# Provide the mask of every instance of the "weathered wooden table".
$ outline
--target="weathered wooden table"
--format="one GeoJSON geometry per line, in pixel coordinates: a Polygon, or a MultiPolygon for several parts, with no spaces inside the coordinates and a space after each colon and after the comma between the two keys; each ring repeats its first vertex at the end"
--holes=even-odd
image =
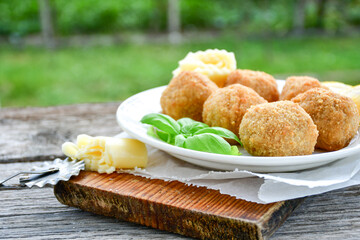
{"type": "MultiPolygon", "coordinates": [[[[18,171],[28,169],[33,165],[40,165],[42,161],[49,160],[62,156],[60,146],[64,141],[73,140],[79,133],[86,133],[90,135],[104,135],[111,136],[121,132],[115,120],[115,111],[120,103],[106,103],[102,104],[84,104],[43,108],[0,108],[0,179],[10,175],[18,171]]],[[[11,190],[0,190],[0,239],[96,239],[181,239],[186,237],[110,218],[97,215],[60,204],[54,196],[52,187],[11,190]]],[[[360,239],[360,186],[354,186],[348,188],[310,197],[296,210],[270,239],[360,239]]]]}

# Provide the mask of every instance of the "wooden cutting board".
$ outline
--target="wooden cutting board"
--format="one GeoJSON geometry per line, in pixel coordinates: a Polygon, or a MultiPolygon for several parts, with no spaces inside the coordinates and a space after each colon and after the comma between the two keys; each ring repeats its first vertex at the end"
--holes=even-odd
{"type": "Polygon", "coordinates": [[[258,204],[237,199],[228,195],[221,194],[216,190],[210,190],[203,187],[188,186],[178,181],[167,182],[162,180],[154,180],[123,173],[103,174],[82,171],[79,176],[73,178],[67,182],[61,181],[54,188],[55,195],[61,203],[98,214],[117,218],[123,220],[200,239],[268,239],[291,213],[304,199],[299,199],[279,202],[270,204],[258,204]]]}

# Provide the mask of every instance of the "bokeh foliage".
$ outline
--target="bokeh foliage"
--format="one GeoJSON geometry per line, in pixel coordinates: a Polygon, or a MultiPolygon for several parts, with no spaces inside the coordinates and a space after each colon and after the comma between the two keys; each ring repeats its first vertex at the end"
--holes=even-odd
{"type": "MultiPolygon", "coordinates": [[[[266,71],[278,78],[283,79],[290,75],[309,75],[317,77],[323,81],[339,81],[354,85],[360,84],[360,59],[359,46],[360,38],[355,34],[348,36],[332,36],[319,34],[297,38],[286,34],[294,30],[294,18],[299,0],[179,0],[181,9],[181,26],[183,32],[192,32],[195,38],[188,39],[177,45],[168,44],[164,41],[159,42],[151,41],[154,35],[141,34],[147,40],[139,43],[129,40],[110,46],[93,46],[85,42],[91,42],[90,34],[105,34],[109,39],[115,34],[125,33],[121,37],[126,39],[126,32],[157,33],[165,33],[167,29],[167,0],[108,0],[104,1],[94,0],[49,0],[55,9],[54,13],[56,36],[82,35],[82,46],[64,45],[50,52],[42,47],[34,47],[18,44],[22,38],[26,39],[30,35],[40,36],[39,0],[0,0],[0,40],[9,39],[11,44],[0,45],[0,106],[43,106],[84,102],[115,101],[124,99],[138,92],[154,87],[167,84],[172,76],[171,72],[177,67],[177,62],[189,52],[214,48],[225,49],[235,53],[238,68],[266,71]],[[207,34],[215,30],[216,34],[207,34]]],[[[360,29],[360,0],[306,0],[304,26],[306,30],[331,33],[342,33],[360,29]],[[319,23],[319,1],[327,1],[326,12],[319,23]]]]}
{"type": "MultiPolygon", "coordinates": [[[[58,35],[65,35],[83,33],[104,33],[119,31],[137,30],[142,31],[166,31],[166,0],[138,0],[134,1],[120,0],[108,0],[104,1],[94,0],[79,1],[57,0],[51,0],[56,11],[56,27],[58,35]]],[[[180,0],[182,29],[187,30],[210,29],[232,29],[247,33],[261,33],[265,31],[281,34],[291,31],[293,24],[293,17],[296,6],[296,0],[243,0],[239,1],[225,0],[180,0]]],[[[0,0],[0,35],[17,35],[21,36],[40,32],[40,26],[38,12],[38,0],[0,0]]],[[[324,29],[328,31],[335,31],[349,27],[360,27],[360,0],[334,0],[327,2],[327,9],[324,18],[324,29]]],[[[306,29],[317,28],[317,0],[308,0],[306,7],[306,29]]]]}
{"type": "Polygon", "coordinates": [[[244,40],[238,39],[231,34],[217,39],[201,42],[184,43],[179,45],[163,44],[153,44],[104,46],[76,48],[70,47],[50,52],[40,48],[27,48],[20,51],[15,51],[11,49],[0,48],[0,101],[2,106],[43,106],[87,102],[117,101],[125,99],[134,94],[147,89],[168,84],[172,76],[172,72],[177,66],[178,62],[190,51],[204,50],[208,48],[219,48],[234,52],[237,60],[237,67],[241,68],[265,71],[280,79],[284,79],[291,75],[309,75],[317,77],[323,81],[339,81],[354,85],[360,84],[359,73],[360,54],[357,54],[360,38],[343,38],[325,39],[321,38],[291,39],[287,38],[267,40],[244,40]]]}

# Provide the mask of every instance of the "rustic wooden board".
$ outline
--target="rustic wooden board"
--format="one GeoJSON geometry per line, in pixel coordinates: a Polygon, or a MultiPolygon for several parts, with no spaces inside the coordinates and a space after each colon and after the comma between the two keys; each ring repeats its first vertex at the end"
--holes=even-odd
{"type": "Polygon", "coordinates": [[[207,189],[203,187],[188,186],[178,181],[167,182],[162,180],[153,180],[125,173],[101,174],[83,171],[80,175],[67,182],[59,182],[54,189],[55,196],[61,203],[95,213],[137,223],[159,229],[181,234],[187,236],[204,239],[265,239],[272,235],[276,229],[280,226],[295,208],[301,203],[302,199],[266,204],[257,204],[219,193],[219,191],[207,189]]]}
{"type": "MultiPolygon", "coordinates": [[[[139,240],[156,239],[160,240],[181,239],[190,239],[181,235],[155,229],[110,217],[102,216],[64,205],[58,202],[53,193],[53,188],[27,188],[18,190],[0,190],[0,239],[85,239],[96,239],[109,240],[116,239],[125,240],[134,239],[139,240]]],[[[294,211],[286,221],[275,233],[270,239],[278,240],[349,239],[359,239],[360,231],[360,185],[332,191],[327,193],[309,197],[294,211]]],[[[41,165],[40,161],[30,163],[20,163],[0,164],[0,171],[6,177],[22,170],[28,169],[33,165],[41,165]]]]}
{"type": "MultiPolygon", "coordinates": [[[[55,155],[61,155],[60,144],[65,140],[74,140],[77,134],[82,133],[111,136],[121,131],[115,120],[115,111],[120,103],[104,103],[100,104],[77,104],[73,105],[41,108],[0,108],[0,176],[5,178],[19,171],[27,170],[33,165],[40,165],[41,162],[24,163],[24,161],[35,161],[51,159],[55,155]]],[[[131,239],[143,240],[150,239],[188,239],[187,237],[112,218],[94,214],[63,205],[57,201],[50,187],[0,191],[0,239],[95,239],[100,238],[105,240],[116,239],[126,240],[131,239]]],[[[305,202],[293,212],[283,225],[272,235],[271,239],[282,240],[291,240],[300,239],[304,240],[323,239],[359,239],[360,231],[360,185],[358,185],[306,198],[305,202]]]]}

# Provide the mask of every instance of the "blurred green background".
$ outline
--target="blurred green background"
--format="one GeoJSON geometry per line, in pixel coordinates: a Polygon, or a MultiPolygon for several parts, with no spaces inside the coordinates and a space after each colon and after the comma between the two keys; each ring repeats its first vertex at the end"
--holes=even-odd
{"type": "Polygon", "coordinates": [[[244,0],[240,1],[220,0],[109,0],[105,1],[89,0],[68,1],[64,0],[0,0],[0,106],[42,106],[88,102],[118,101],[126,98],[140,91],[168,83],[178,63],[188,52],[216,48],[234,52],[237,60],[237,67],[265,71],[281,80],[291,75],[312,75],[323,81],[339,81],[354,85],[360,84],[360,0],[244,0]]]}

